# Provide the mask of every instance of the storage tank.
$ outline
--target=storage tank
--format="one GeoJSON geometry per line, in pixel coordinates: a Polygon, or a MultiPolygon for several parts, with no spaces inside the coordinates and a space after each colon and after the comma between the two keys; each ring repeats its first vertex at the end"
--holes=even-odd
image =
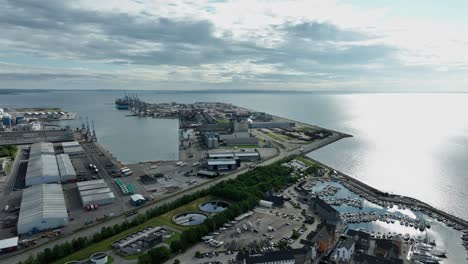
{"type": "Polygon", "coordinates": [[[108,255],[104,252],[97,252],[90,256],[90,262],[96,264],[106,264],[108,261],[108,255]]]}

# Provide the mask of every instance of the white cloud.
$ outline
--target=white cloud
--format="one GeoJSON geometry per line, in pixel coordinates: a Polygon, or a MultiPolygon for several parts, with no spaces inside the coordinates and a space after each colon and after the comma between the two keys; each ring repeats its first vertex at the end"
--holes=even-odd
{"type": "Polygon", "coordinates": [[[4,37],[0,39],[0,52],[23,54],[33,60],[38,57],[78,61],[89,64],[87,71],[68,68],[31,67],[24,62],[24,67],[6,63],[0,68],[0,72],[5,79],[10,72],[9,85],[22,85],[18,74],[29,74],[36,78],[42,73],[45,79],[64,80],[71,78],[79,82],[80,78],[102,80],[99,75],[105,76],[115,82],[125,83],[130,80],[144,82],[150,87],[152,82],[162,82],[198,86],[216,84],[223,85],[234,84],[241,87],[278,86],[282,82],[293,88],[336,88],[389,87],[395,84],[405,88],[409,85],[430,87],[430,78],[434,78],[434,85],[439,85],[446,78],[448,83],[461,89],[468,67],[468,35],[460,33],[468,31],[465,25],[442,24],[413,18],[390,16],[391,6],[383,8],[360,8],[332,0],[281,0],[271,1],[235,0],[223,2],[206,0],[155,1],[147,0],[112,0],[104,1],[84,0],[73,2],[51,1],[0,0],[4,9],[0,11],[0,28],[4,37]],[[120,65],[125,68],[104,70],[93,68],[95,62],[120,65]]]}

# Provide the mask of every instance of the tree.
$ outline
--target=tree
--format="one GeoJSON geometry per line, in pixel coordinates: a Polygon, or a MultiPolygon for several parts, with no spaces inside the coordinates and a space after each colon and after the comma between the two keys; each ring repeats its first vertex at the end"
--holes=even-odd
{"type": "Polygon", "coordinates": [[[180,260],[179,259],[175,259],[173,263],[174,264],[180,264],[180,260]]]}
{"type": "Polygon", "coordinates": [[[170,247],[170,248],[173,253],[177,253],[181,251],[183,248],[183,246],[180,240],[175,240],[171,242],[170,247]]]}
{"type": "Polygon", "coordinates": [[[198,258],[202,258],[203,256],[200,251],[196,251],[195,253],[195,257],[198,258]]]}
{"type": "Polygon", "coordinates": [[[157,247],[149,251],[149,254],[151,261],[150,263],[155,264],[163,263],[167,260],[168,260],[171,254],[171,251],[165,246],[159,246],[161,247],[157,247]]]}

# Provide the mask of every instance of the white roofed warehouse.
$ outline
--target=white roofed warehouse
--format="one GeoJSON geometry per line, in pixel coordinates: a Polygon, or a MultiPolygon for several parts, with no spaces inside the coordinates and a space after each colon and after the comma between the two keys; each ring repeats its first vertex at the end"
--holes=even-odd
{"type": "Polygon", "coordinates": [[[26,174],[25,181],[26,186],[30,186],[35,185],[47,183],[55,183],[60,182],[60,176],[58,168],[57,161],[55,155],[41,154],[37,154],[39,155],[30,156],[29,160],[26,174]]]}
{"type": "Polygon", "coordinates": [[[54,153],[54,148],[52,143],[48,142],[39,142],[41,143],[37,143],[31,144],[30,151],[30,157],[37,156],[44,154],[53,155],[54,153]]]}
{"type": "Polygon", "coordinates": [[[57,164],[59,169],[60,177],[61,182],[67,182],[76,181],[76,173],[71,161],[69,155],[65,154],[58,154],[60,155],[56,155],[57,164]]]}
{"type": "Polygon", "coordinates": [[[78,182],[77,185],[78,191],[80,195],[83,207],[90,205],[101,205],[110,204],[115,201],[115,196],[104,180],[98,179],[99,180],[94,180],[82,182],[78,182]]]}
{"type": "Polygon", "coordinates": [[[42,184],[40,185],[35,185],[29,188],[24,189],[21,204],[17,227],[18,234],[25,234],[31,232],[36,232],[44,230],[51,229],[67,225],[69,221],[67,210],[61,185],[59,184],[42,184]]]}

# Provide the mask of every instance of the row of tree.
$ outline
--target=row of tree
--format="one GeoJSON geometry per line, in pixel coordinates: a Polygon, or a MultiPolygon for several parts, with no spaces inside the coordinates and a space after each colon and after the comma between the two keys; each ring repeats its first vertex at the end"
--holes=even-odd
{"type": "Polygon", "coordinates": [[[15,145],[8,145],[4,146],[0,146],[0,157],[10,157],[13,161],[15,158],[15,157],[17,150],[17,146],[15,145]]]}
{"type": "Polygon", "coordinates": [[[181,233],[180,239],[172,241],[169,248],[165,247],[157,247],[140,256],[139,261],[140,264],[155,264],[164,263],[173,255],[184,251],[199,241],[202,237],[207,235],[238,216],[251,210],[258,205],[259,200],[264,198],[266,191],[279,191],[297,179],[290,177],[291,169],[280,165],[285,161],[281,161],[268,166],[259,167],[254,170],[244,173],[237,178],[220,183],[208,189],[208,194],[233,202],[226,210],[211,217],[206,220],[200,225],[191,228],[181,233]]]}
{"type": "MultiPolygon", "coordinates": [[[[56,245],[52,248],[47,248],[34,256],[32,255],[25,261],[19,263],[24,264],[32,264],[51,263],[108,238],[118,234],[125,230],[143,223],[150,219],[161,215],[207,195],[213,195],[233,202],[231,206],[224,211],[208,219],[201,225],[188,229],[182,233],[180,239],[172,242],[169,249],[170,255],[184,251],[210,232],[220,227],[225,223],[230,221],[239,215],[253,209],[264,196],[264,193],[270,190],[280,190],[296,179],[289,177],[290,169],[280,164],[288,161],[292,158],[287,159],[268,166],[263,166],[247,172],[234,179],[222,182],[208,189],[184,196],[172,202],[164,204],[158,207],[147,210],[144,214],[140,214],[131,221],[125,221],[110,227],[103,227],[100,232],[95,233],[92,237],[79,237],[61,244],[56,245]]],[[[167,251],[158,247],[143,255],[139,259],[139,263],[164,263],[165,257],[153,258],[152,254],[157,254],[166,255],[167,251]],[[164,252],[153,252],[155,250],[164,252]]]]}
{"type": "Polygon", "coordinates": [[[200,191],[193,194],[186,195],[170,203],[167,203],[160,206],[149,210],[144,214],[140,214],[138,215],[130,221],[125,221],[120,224],[116,224],[113,226],[107,227],[103,227],[100,232],[95,233],[92,237],[78,237],[64,243],[55,245],[53,248],[47,248],[43,251],[38,253],[34,256],[30,255],[28,259],[20,264],[34,264],[51,263],[78,251],[122,232],[130,228],[141,224],[150,219],[161,215],[197,199],[207,195],[207,191],[200,191]]]}

